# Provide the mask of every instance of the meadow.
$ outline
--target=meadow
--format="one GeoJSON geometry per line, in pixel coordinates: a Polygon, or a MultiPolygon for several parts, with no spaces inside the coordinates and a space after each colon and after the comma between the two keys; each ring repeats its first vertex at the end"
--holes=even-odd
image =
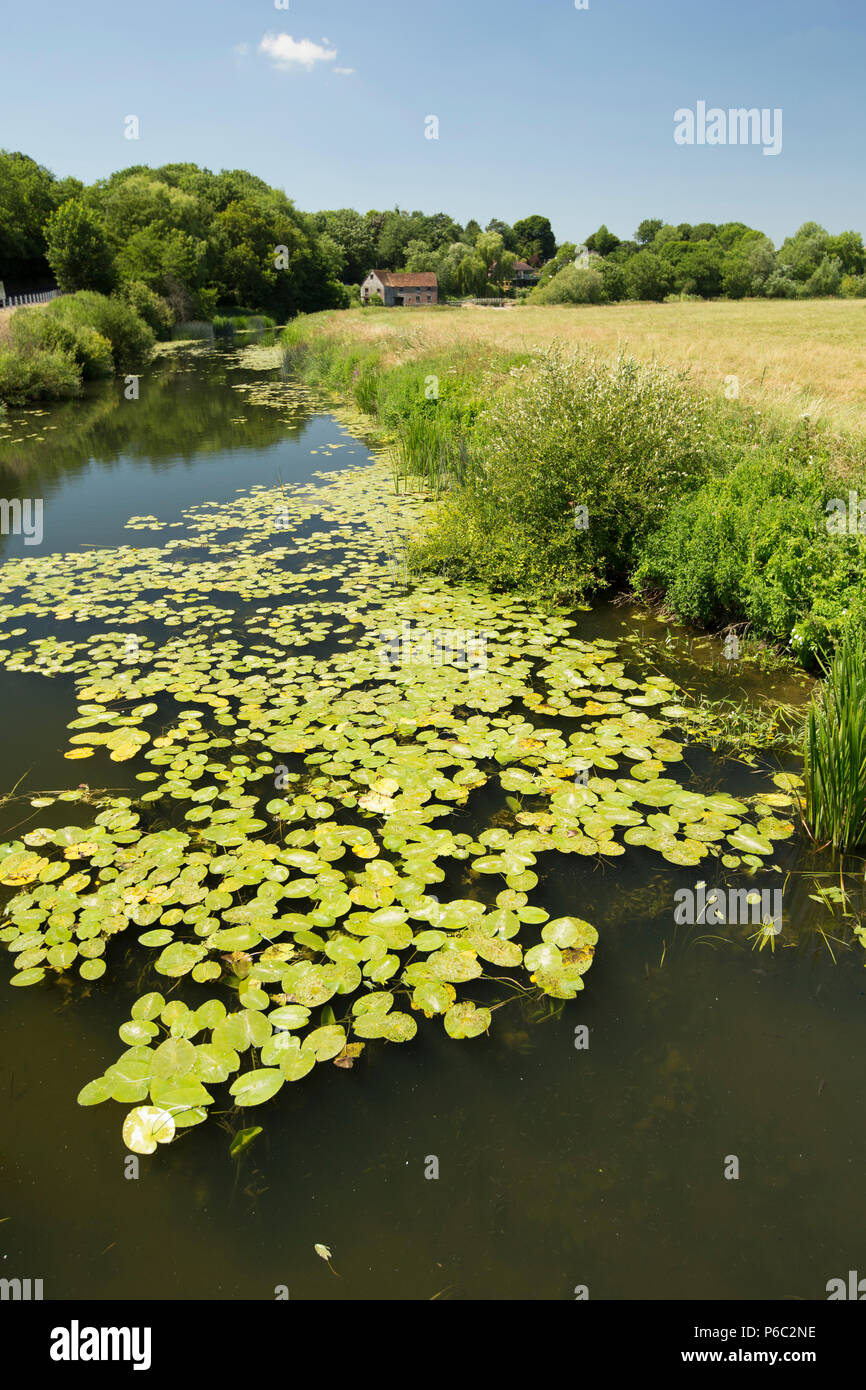
{"type": "Polygon", "coordinates": [[[866,434],[866,300],[823,299],[819,300],[760,300],[642,303],[568,307],[519,305],[507,310],[480,307],[366,311],[360,309],[318,316],[326,333],[381,347],[386,362],[403,362],[459,346],[481,345],[517,353],[557,344],[592,347],[611,361],[623,349],[641,361],[657,360],[676,368],[687,368],[697,388],[722,394],[734,386],[727,378],[736,377],[740,401],[756,409],[778,411],[793,417],[806,413],[836,429],[866,434]]]}

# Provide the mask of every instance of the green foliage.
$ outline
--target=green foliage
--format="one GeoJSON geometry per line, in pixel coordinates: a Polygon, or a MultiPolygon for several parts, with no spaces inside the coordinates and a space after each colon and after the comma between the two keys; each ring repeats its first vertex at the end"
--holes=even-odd
{"type": "Polygon", "coordinates": [[[776,446],[756,451],[746,445],[742,456],[728,473],[708,480],[696,493],[678,499],[644,546],[631,580],[640,591],[663,591],[666,603],[679,617],[703,624],[746,618],[755,634],[787,643],[807,662],[823,651],[830,651],[848,623],[866,612],[866,537],[829,535],[826,525],[825,503],[838,484],[831,481],[822,462],[809,460],[813,443],[802,432],[791,440],[786,461],[778,461],[776,446]]]}
{"type": "Polygon", "coordinates": [[[825,254],[821,261],[807,281],[806,290],[810,296],[829,296],[838,294],[840,287],[842,275],[842,268],[839,259],[825,254]]]}
{"type": "Polygon", "coordinates": [[[78,395],[81,388],[81,377],[76,363],[62,351],[55,349],[45,349],[25,354],[0,347],[0,401],[13,406],[20,406],[34,400],[56,400],[78,395]]]}
{"type": "Polygon", "coordinates": [[[80,199],[70,199],[59,207],[44,224],[48,261],[62,291],[71,292],[80,290],[111,291],[116,281],[114,259],[101,218],[80,199]]]}
{"type": "Polygon", "coordinates": [[[174,320],[171,307],[166,300],[150,289],[143,281],[127,280],[122,283],[118,294],[151,329],[158,340],[169,339],[174,320]]]}
{"type": "Polygon", "coordinates": [[[594,269],[581,269],[572,264],[566,266],[544,285],[537,286],[530,296],[532,303],[549,304],[570,304],[601,303],[604,297],[605,283],[603,275],[594,269]]]}
{"type": "Polygon", "coordinates": [[[17,283],[26,288],[48,279],[49,273],[43,229],[46,222],[59,205],[82,191],[82,185],[75,179],[57,180],[51,172],[24,154],[0,150],[0,265],[7,288],[17,283]]]}
{"type": "Polygon", "coordinates": [[[617,249],[620,245],[620,239],[610,232],[603,223],[596,232],[587,237],[585,244],[588,250],[597,252],[600,256],[605,256],[617,249]]]}
{"type": "Polygon", "coordinates": [[[668,241],[661,249],[660,258],[669,265],[673,288],[680,292],[698,295],[706,298],[718,296],[722,288],[723,256],[721,248],[707,240],[693,241],[668,241]]]}
{"type": "Polygon", "coordinates": [[[651,245],[656,235],[663,225],[662,219],[644,219],[639,225],[635,233],[635,239],[639,246],[644,247],[651,245]]]}
{"type": "Polygon", "coordinates": [[[674,375],[623,357],[612,367],[590,356],[564,357],[552,351],[498,394],[481,415],[473,442],[473,455],[481,461],[463,483],[446,496],[429,537],[418,551],[418,562],[507,587],[518,586],[556,596],[583,594],[624,573],[644,536],[660,523],[674,497],[708,472],[703,436],[704,408],[674,375]],[[581,526],[576,508],[586,508],[586,526],[581,526]]]}
{"type": "Polygon", "coordinates": [[[850,624],[866,623],[866,538],[862,524],[830,527],[839,514],[838,493],[850,510],[849,486],[866,490],[859,449],[817,432],[809,422],[775,423],[723,402],[699,399],[682,375],[622,359],[613,369],[592,358],[482,356],[477,344],[454,359],[429,356],[402,367],[385,366],[379,348],[317,334],[301,322],[285,331],[286,365],[306,381],[343,393],[380,422],[393,448],[397,486],[419,478],[441,497],[433,524],[413,553],[414,566],[483,580],[497,587],[527,589],[567,600],[625,577],[650,599],[661,599],[680,618],[704,626],[747,622],[752,638],[785,646],[793,659],[808,666],[832,649],[850,624]],[[427,399],[428,383],[438,382],[439,398],[427,399]]]}
{"type": "Polygon", "coordinates": [[[862,298],[866,297],[866,274],[858,275],[845,274],[841,279],[839,288],[839,292],[842,296],[854,298],[862,298]]]}
{"type": "Polygon", "coordinates": [[[42,312],[64,325],[76,328],[86,327],[94,329],[110,343],[116,371],[122,372],[147,362],[155,340],[153,331],[128,302],[119,298],[105,296],[88,290],[51,301],[42,312]]]}
{"type": "MultiPolygon", "coordinates": [[[[169,303],[174,320],[211,319],[219,307],[254,304],[284,321],[293,315],[353,303],[352,288],[373,268],[434,271],[443,296],[484,294],[490,278],[498,291],[509,281],[512,254],[539,266],[544,284],[574,257],[560,257],[550,219],[536,213],[511,225],[492,218],[483,232],[474,218],[463,228],[447,214],[393,209],[362,214],[351,207],[303,215],[283,192],[241,169],[214,173],[189,163],[125,168],[87,188],[72,178],[61,181],[25,155],[0,152],[0,262],[10,284],[47,281],[48,256],[63,288],[108,290],[128,282],[141,284],[169,303]],[[282,246],[288,261],[276,262],[282,246]]],[[[849,229],[833,236],[816,223],[806,223],[776,251],[767,237],[741,222],[672,225],[655,218],[642,220],[632,241],[624,241],[602,224],[585,243],[603,258],[604,303],[626,298],[661,301],[672,292],[709,297],[851,295],[866,269],[862,235],[849,229]]],[[[168,332],[163,317],[139,297],[135,305],[158,335],[168,332]]]]}
{"type": "Polygon", "coordinates": [[[515,249],[520,257],[534,263],[542,263],[552,258],[556,252],[556,242],[549,218],[536,214],[514,223],[512,229],[516,243],[515,249]]]}
{"type": "Polygon", "coordinates": [[[110,377],[115,369],[111,342],[93,327],[84,323],[66,322],[42,309],[21,308],[11,317],[10,338],[13,349],[24,357],[46,350],[60,351],[79,367],[83,380],[90,380],[110,377]]]}
{"type": "Polygon", "coordinates": [[[823,686],[810,705],[804,750],[804,774],[807,824],[815,840],[839,850],[852,850],[866,844],[866,633],[862,627],[848,633],[837,649],[823,686]]]}
{"type": "Polygon", "coordinates": [[[22,308],[12,315],[9,348],[4,352],[0,374],[0,399],[16,406],[36,399],[61,399],[79,394],[81,381],[108,377],[115,371],[127,371],[148,361],[155,335],[126,300],[87,290],[50,301],[44,308],[22,308]]]}
{"type": "Polygon", "coordinates": [[[673,270],[660,256],[649,250],[642,250],[626,261],[623,271],[623,276],[628,297],[635,300],[644,301],[662,300],[672,287],[674,279],[673,270]]]}

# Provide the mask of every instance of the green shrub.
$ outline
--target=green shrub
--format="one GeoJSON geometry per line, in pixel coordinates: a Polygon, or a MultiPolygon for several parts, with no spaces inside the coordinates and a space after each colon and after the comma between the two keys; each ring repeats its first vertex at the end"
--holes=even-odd
{"type": "Polygon", "coordinates": [[[50,315],[43,310],[22,308],[13,314],[10,326],[10,340],[14,350],[25,356],[45,350],[55,350],[63,353],[77,364],[85,381],[111,377],[115,368],[110,341],[91,327],[63,322],[56,316],[50,315]]]}
{"type": "Polygon", "coordinates": [[[833,647],[845,628],[866,606],[866,536],[830,536],[826,524],[825,503],[840,484],[830,481],[821,462],[796,457],[780,462],[768,452],[742,460],[725,476],[711,478],[698,491],[676,500],[656,531],[646,539],[631,580],[638,591],[664,593],[665,602],[678,617],[705,625],[747,619],[756,635],[788,643],[807,662],[833,647]]]}
{"type": "Polygon", "coordinates": [[[601,303],[604,296],[605,284],[603,276],[596,270],[579,268],[573,265],[567,265],[552,278],[546,285],[537,287],[532,291],[531,302],[540,304],[601,303]]]}
{"type": "Polygon", "coordinates": [[[446,497],[429,536],[416,554],[419,564],[482,579],[496,586],[518,586],[556,596],[580,595],[625,573],[645,535],[660,524],[670,504],[685,488],[704,479],[711,463],[704,439],[704,405],[687,391],[680,376],[621,357],[613,367],[590,355],[567,358],[550,351],[531,369],[518,374],[480,416],[472,452],[479,460],[464,485],[446,497]]]}
{"type": "Polygon", "coordinates": [[[854,298],[862,298],[866,297],[866,274],[857,275],[855,274],[847,274],[842,276],[839,288],[839,292],[842,296],[854,298]]]}
{"type": "Polygon", "coordinates": [[[81,388],[81,376],[77,364],[62,351],[55,349],[43,349],[24,354],[12,349],[0,349],[0,400],[10,405],[19,406],[33,400],[53,400],[65,399],[79,395],[81,388]]]}
{"type": "Polygon", "coordinates": [[[154,291],[141,280],[126,280],[120,287],[118,294],[150,328],[158,340],[166,340],[170,338],[174,315],[168,301],[154,291]]]}
{"type": "Polygon", "coordinates": [[[820,693],[811,703],[807,722],[804,752],[804,774],[807,824],[815,840],[822,845],[830,844],[835,850],[853,850],[866,844],[866,632],[861,628],[849,632],[838,648],[820,693]]]}
{"type": "Polygon", "coordinates": [[[116,371],[125,372],[147,361],[152,350],[155,339],[154,332],[129,303],[117,297],[108,297],[92,291],[83,291],[72,295],[64,296],[50,302],[42,312],[67,325],[93,328],[110,342],[116,371]]]}

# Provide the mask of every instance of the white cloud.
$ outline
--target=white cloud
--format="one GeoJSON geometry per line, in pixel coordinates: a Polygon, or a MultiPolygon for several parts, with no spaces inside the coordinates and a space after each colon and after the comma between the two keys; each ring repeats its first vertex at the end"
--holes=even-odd
{"type": "Polygon", "coordinates": [[[355,68],[345,67],[334,67],[333,71],[337,74],[346,76],[353,75],[355,71],[355,68]]]}
{"type": "Polygon", "coordinates": [[[318,62],[332,62],[337,56],[337,49],[323,47],[309,39],[294,40],[289,34],[267,34],[262,38],[258,51],[267,55],[280,68],[287,70],[303,67],[310,71],[318,62]]]}

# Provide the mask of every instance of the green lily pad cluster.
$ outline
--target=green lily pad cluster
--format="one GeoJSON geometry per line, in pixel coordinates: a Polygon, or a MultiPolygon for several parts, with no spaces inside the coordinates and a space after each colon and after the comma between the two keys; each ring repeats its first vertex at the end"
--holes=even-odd
{"type": "Polygon", "coordinates": [[[428,502],[390,492],[387,462],[319,474],[303,487],[253,488],[228,504],[199,506],[184,515],[183,533],[154,546],[13,559],[0,569],[0,656],[7,670],[75,678],[77,703],[65,756],[130,765],[130,794],[69,791],[32,798],[47,820],[0,847],[0,883],[10,889],[0,936],[14,956],[16,985],[31,986],[50,976],[100,978],[122,933],[172,998],[155,991],[138,998],[118,1033],[127,1050],[78,1096],[85,1106],[110,1099],[133,1107],[122,1129],[128,1148],[148,1154],[205,1118],[220,1086],[240,1108],[260,1105],[322,1064],[350,1068],[368,1042],[408,1042],[422,1019],[440,1018],[449,1037],[469,1040],[487,1032],[500,982],[567,1001],[580,991],[597,943],[596,928],[576,915],[555,918],[530,898],[542,879],[544,852],[610,858],[648,848],[679,867],[717,856],[728,869],[757,870],[772,857],[774,842],[790,835],[797,788],[788,783],[745,800],[685,787],[670,774],[682,760],[682,746],[669,734],[678,707],[672,681],[631,675],[614,642],[582,640],[569,613],[433,578],[407,588],[386,563],[396,533],[423,521],[428,502]],[[383,655],[382,631],[402,626],[486,633],[485,664],[402,662],[383,655]],[[85,826],[49,824],[70,797],[93,813],[85,826]],[[29,623],[50,618],[55,636],[31,635],[29,623]]]}

